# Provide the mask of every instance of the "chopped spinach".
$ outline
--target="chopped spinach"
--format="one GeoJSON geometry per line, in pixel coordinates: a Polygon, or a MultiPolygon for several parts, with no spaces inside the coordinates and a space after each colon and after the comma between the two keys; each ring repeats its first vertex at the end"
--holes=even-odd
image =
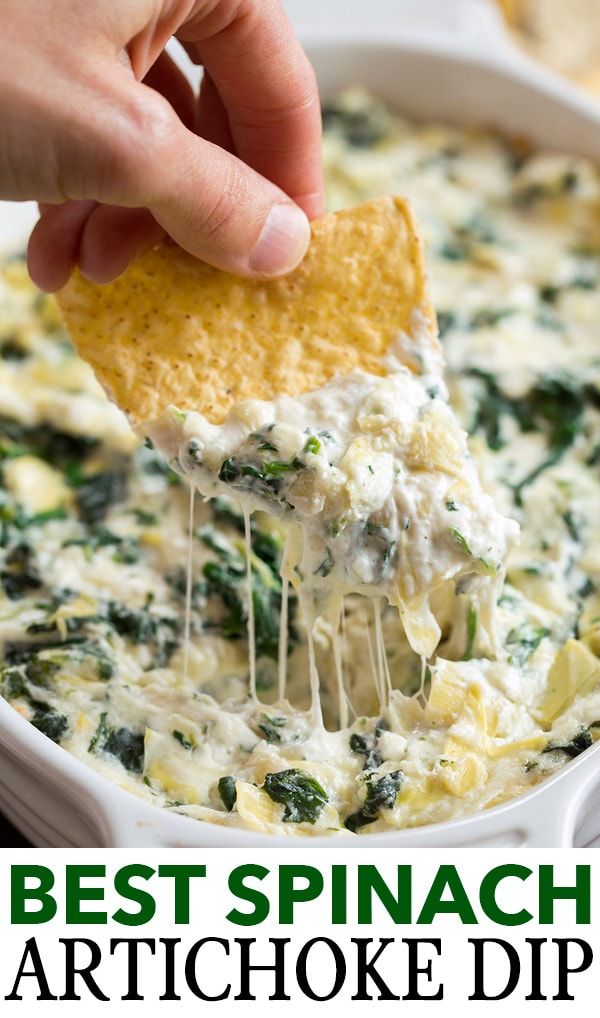
{"type": "Polygon", "coordinates": [[[452,540],[464,554],[480,564],[487,575],[495,576],[497,572],[496,566],[492,563],[480,556],[475,556],[472,551],[466,539],[460,530],[455,527],[448,527],[448,532],[452,540]]]}
{"type": "Polygon", "coordinates": [[[387,114],[379,109],[370,108],[357,110],[348,109],[335,104],[324,105],[322,110],[323,128],[327,131],[339,131],[350,146],[357,148],[372,148],[384,139],[388,129],[387,114]]]}
{"type": "Polygon", "coordinates": [[[279,716],[271,716],[263,712],[258,727],[264,736],[267,742],[272,743],[277,743],[281,742],[282,735],[280,729],[284,727],[286,723],[286,718],[279,716]]]}
{"type": "Polygon", "coordinates": [[[145,607],[137,610],[131,609],[119,602],[113,601],[109,602],[107,608],[107,619],[120,635],[125,637],[135,644],[144,643],[153,647],[154,657],[151,667],[161,667],[167,664],[178,643],[177,638],[181,632],[182,624],[180,617],[150,612],[151,602],[149,598],[145,607]]]}
{"type": "Polygon", "coordinates": [[[335,564],[335,560],[330,548],[327,548],[325,557],[313,574],[325,578],[330,574],[335,564]]]}
{"type": "Polygon", "coordinates": [[[268,773],[265,777],[263,787],[272,800],[285,806],[283,821],[297,823],[306,822],[314,825],[328,800],[328,795],[316,779],[306,772],[298,769],[289,769],[280,772],[268,773]]]}
{"type": "Polygon", "coordinates": [[[466,634],[466,645],[462,660],[468,661],[472,659],[474,643],[477,631],[478,619],[478,615],[477,611],[472,604],[469,604],[467,615],[466,634]]]}
{"type": "Polygon", "coordinates": [[[132,536],[122,537],[114,533],[103,526],[94,526],[89,529],[84,537],[78,538],[70,538],[64,542],[63,547],[78,546],[82,548],[86,559],[90,560],[99,548],[114,546],[113,556],[114,560],[126,564],[135,564],[139,559],[141,551],[139,541],[132,536]]]}
{"type": "Polygon", "coordinates": [[[383,809],[392,809],[395,803],[398,791],[401,786],[402,776],[400,771],[396,771],[378,778],[373,774],[367,775],[365,779],[366,785],[366,799],[361,809],[347,817],[345,821],[345,827],[354,833],[358,829],[375,821],[383,809]]]}
{"type": "Polygon", "coordinates": [[[456,325],[456,315],[454,312],[443,310],[437,310],[437,316],[438,332],[440,340],[444,338],[448,332],[452,330],[456,325]]]}
{"type": "Polygon", "coordinates": [[[580,530],[581,522],[574,514],[573,510],[569,509],[564,512],[562,518],[570,538],[575,542],[579,542],[581,538],[580,530]]]}
{"type": "Polygon", "coordinates": [[[511,661],[522,667],[537,649],[543,639],[550,634],[548,629],[538,626],[526,622],[508,632],[506,639],[506,645],[509,650],[511,661]]]}
{"type": "Polygon", "coordinates": [[[110,509],[116,504],[124,501],[127,493],[127,478],[124,471],[114,471],[104,471],[84,477],[76,486],[76,500],[79,514],[83,522],[90,524],[95,524],[104,520],[110,509]]]}
{"type": "Polygon", "coordinates": [[[373,733],[363,734],[356,732],[351,733],[349,743],[351,751],[359,755],[363,755],[365,758],[363,765],[363,770],[374,770],[383,762],[383,758],[377,747],[378,739],[384,728],[377,724],[373,733]]]}
{"type": "Polygon", "coordinates": [[[100,718],[98,726],[89,746],[89,752],[104,752],[116,758],[126,769],[135,773],[141,773],[143,769],[144,747],[144,736],[124,727],[113,728],[108,725],[107,714],[103,713],[100,718]]]}
{"type": "Polygon", "coordinates": [[[0,574],[0,581],[7,597],[11,600],[17,600],[23,598],[29,591],[41,588],[43,584],[37,565],[34,551],[28,543],[22,541],[7,552],[0,574]]]}
{"type": "Polygon", "coordinates": [[[513,195],[513,204],[520,209],[529,209],[541,201],[558,197],[573,192],[578,186],[578,176],[575,170],[569,169],[554,180],[536,181],[518,186],[513,195]]]}
{"type": "Polygon", "coordinates": [[[311,435],[307,440],[304,447],[304,453],[318,454],[321,450],[322,447],[321,442],[317,436],[311,435]]]}
{"type": "Polygon", "coordinates": [[[274,452],[278,452],[278,448],[266,435],[273,429],[273,425],[271,425],[263,431],[256,432],[249,434],[249,439],[255,443],[259,451],[274,452]]]}
{"type": "Polygon", "coordinates": [[[30,356],[30,351],[15,337],[5,337],[0,342],[0,356],[3,360],[12,361],[21,361],[30,356]]]}
{"type": "Polygon", "coordinates": [[[219,480],[231,486],[235,489],[249,491],[270,502],[277,502],[286,507],[287,503],[281,495],[281,491],[284,480],[288,475],[306,468],[300,459],[295,458],[290,461],[273,460],[265,462],[257,462],[250,459],[242,459],[238,457],[230,457],[222,463],[219,473],[219,480]]]}
{"type": "Polygon", "coordinates": [[[179,486],[181,482],[180,477],[172,470],[159,452],[155,450],[150,438],[146,438],[144,444],[138,452],[138,462],[143,472],[150,475],[155,475],[164,477],[169,487],[179,486]]]}
{"type": "Polygon", "coordinates": [[[501,422],[504,415],[513,417],[523,432],[542,431],[546,436],[550,449],[561,454],[570,446],[582,427],[582,419],[586,401],[593,400],[589,389],[567,374],[541,377],[524,397],[513,398],[504,394],[493,375],[473,367],[468,373],[482,384],[483,390],[472,429],[484,431],[489,447],[495,450],[500,449],[506,443],[502,434],[501,422]]]}
{"type": "Polygon", "coordinates": [[[211,550],[222,560],[227,561],[232,559],[232,548],[225,538],[221,535],[211,526],[207,524],[197,530],[196,533],[197,538],[207,547],[211,550]]]}
{"type": "Polygon", "coordinates": [[[8,417],[0,417],[0,446],[3,450],[16,450],[18,455],[32,455],[44,460],[51,465],[63,471],[69,463],[83,461],[98,448],[99,443],[97,439],[67,434],[56,429],[46,422],[33,427],[27,427],[8,417]]]}
{"type": "Polygon", "coordinates": [[[223,804],[228,812],[232,811],[237,799],[236,780],[233,776],[228,775],[220,778],[217,787],[223,804]]]}
{"type": "Polygon", "coordinates": [[[497,325],[499,322],[515,313],[515,308],[496,308],[487,307],[479,309],[471,318],[470,323],[470,328],[476,330],[487,328],[491,328],[497,325]]]}
{"type": "Polygon", "coordinates": [[[131,512],[135,517],[137,522],[142,526],[156,526],[160,522],[157,514],[137,507],[131,510],[131,512]]]}
{"type": "Polygon", "coordinates": [[[494,450],[500,449],[506,444],[501,422],[505,416],[513,418],[522,432],[538,431],[544,434],[549,447],[549,455],[520,481],[512,486],[516,505],[522,505],[523,490],[534,482],[545,470],[559,462],[566,450],[582,431],[584,410],[587,404],[595,405],[597,397],[591,387],[566,374],[540,377],[525,396],[514,398],[503,393],[494,376],[475,368],[468,372],[481,383],[483,391],[478,403],[472,429],[484,432],[488,446],[494,450]]]}
{"type": "Polygon", "coordinates": [[[213,518],[218,521],[231,525],[243,535],[245,527],[243,515],[235,509],[233,504],[227,499],[222,497],[216,497],[209,501],[212,512],[213,518]]]}
{"type": "Polygon", "coordinates": [[[589,728],[581,728],[572,739],[565,743],[549,743],[542,752],[547,753],[557,751],[561,751],[574,758],[581,754],[591,746],[593,741],[589,728]]]}
{"type": "Polygon", "coordinates": [[[194,742],[188,738],[181,732],[175,729],[172,733],[173,738],[180,743],[183,748],[187,750],[192,750],[194,747],[194,742]]]}
{"type": "Polygon", "coordinates": [[[557,300],[560,294],[561,290],[559,286],[551,284],[546,284],[540,287],[539,292],[540,299],[546,303],[554,304],[557,300]]]}
{"type": "Polygon", "coordinates": [[[471,369],[468,373],[479,380],[482,386],[483,392],[477,403],[477,407],[472,426],[473,431],[484,431],[488,447],[493,450],[498,450],[504,446],[505,442],[502,430],[502,419],[504,415],[513,416],[513,402],[503,394],[493,376],[478,369],[471,369]]]}
{"type": "Polygon", "coordinates": [[[59,744],[69,726],[67,717],[57,711],[53,708],[37,702],[31,722],[35,727],[54,742],[59,744]]]}
{"type": "MultiPolygon", "coordinates": [[[[251,536],[252,552],[252,596],[257,654],[277,660],[278,652],[282,586],[279,571],[281,552],[281,541],[277,536],[253,527],[251,536]]],[[[223,555],[223,549],[219,546],[222,561],[206,563],[203,568],[207,595],[218,598],[226,611],[217,624],[227,639],[245,639],[247,634],[247,598],[245,561],[236,549],[223,555]]],[[[292,598],[290,602],[290,621],[289,632],[290,642],[295,642],[297,636],[293,622],[296,601],[292,598]]]]}

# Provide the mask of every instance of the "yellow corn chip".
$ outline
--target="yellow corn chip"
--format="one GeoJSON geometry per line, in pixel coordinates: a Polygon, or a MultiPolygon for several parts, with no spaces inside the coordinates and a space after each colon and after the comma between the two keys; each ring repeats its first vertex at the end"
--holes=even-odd
{"type": "Polygon", "coordinates": [[[137,424],[157,417],[169,404],[202,412],[212,423],[220,423],[234,403],[246,398],[270,399],[280,393],[295,395],[316,389],[337,374],[361,368],[374,374],[384,374],[383,357],[398,334],[425,327],[434,344],[435,316],[428,299],[421,247],[410,207],[401,198],[383,197],[346,211],[328,215],[313,224],[313,240],[303,263],[288,277],[271,281],[246,280],[220,271],[172,247],[159,247],[138,260],[115,282],[98,287],[76,273],[58,296],[67,328],[80,355],[90,363],[109,394],[137,424]]]}

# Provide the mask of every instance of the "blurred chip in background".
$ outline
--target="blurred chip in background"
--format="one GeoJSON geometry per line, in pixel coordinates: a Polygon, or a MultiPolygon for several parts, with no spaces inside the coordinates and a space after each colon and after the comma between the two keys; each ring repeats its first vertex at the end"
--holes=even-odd
{"type": "Polygon", "coordinates": [[[600,93],[600,0],[499,0],[509,22],[513,26],[519,40],[532,56],[582,84],[600,93]]]}

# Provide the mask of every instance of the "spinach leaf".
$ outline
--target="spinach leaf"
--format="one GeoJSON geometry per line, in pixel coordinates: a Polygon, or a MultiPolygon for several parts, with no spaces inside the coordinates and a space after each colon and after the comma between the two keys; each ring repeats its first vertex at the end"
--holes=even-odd
{"type": "Polygon", "coordinates": [[[283,821],[296,823],[307,822],[314,825],[328,800],[328,795],[316,779],[304,771],[297,769],[289,769],[280,772],[268,773],[265,777],[263,788],[272,800],[285,806],[283,821]]]}
{"type": "Polygon", "coordinates": [[[47,423],[32,427],[27,427],[8,417],[0,417],[0,445],[3,455],[10,455],[11,449],[19,455],[33,455],[44,460],[54,467],[63,470],[69,463],[82,461],[98,448],[99,443],[97,439],[72,435],[59,431],[47,423]]]}
{"type": "Polygon", "coordinates": [[[83,478],[76,487],[76,499],[80,517],[86,524],[95,524],[104,520],[110,509],[116,504],[124,501],[127,493],[127,477],[125,471],[103,471],[83,478]]]}
{"type": "Polygon", "coordinates": [[[89,746],[89,752],[104,752],[114,757],[128,770],[135,773],[141,773],[143,769],[144,747],[144,736],[124,727],[116,728],[110,727],[107,722],[107,714],[103,713],[100,718],[98,726],[89,746]]]}
{"type": "MultiPolygon", "coordinates": [[[[235,503],[223,497],[215,497],[209,501],[213,517],[216,520],[233,526],[239,533],[244,534],[245,526],[243,515],[235,509],[235,503]]],[[[253,524],[253,519],[250,524],[253,524]]]]}
{"type": "Polygon", "coordinates": [[[8,551],[5,558],[4,564],[0,572],[0,580],[5,593],[10,600],[17,600],[23,598],[28,591],[41,588],[43,584],[38,569],[34,552],[31,546],[25,542],[21,542],[8,551]]]}
{"type": "Polygon", "coordinates": [[[114,546],[114,550],[113,560],[127,564],[135,564],[140,558],[140,548],[139,541],[133,536],[122,537],[115,534],[104,526],[92,526],[85,537],[68,539],[64,542],[63,547],[78,546],[82,548],[86,559],[90,560],[99,548],[114,546]]]}
{"type": "Polygon", "coordinates": [[[544,637],[549,636],[549,630],[543,627],[534,626],[530,623],[526,622],[511,630],[506,637],[506,645],[510,652],[511,661],[521,666],[525,664],[538,647],[544,637]]]}
{"type": "Polygon", "coordinates": [[[317,455],[321,450],[322,446],[321,442],[317,436],[311,435],[307,440],[304,447],[304,452],[317,455]]]}
{"type": "Polygon", "coordinates": [[[175,729],[172,733],[173,738],[180,743],[183,748],[187,750],[192,750],[194,747],[194,742],[188,738],[181,732],[175,729]]]}
{"type": "Polygon", "coordinates": [[[150,439],[146,437],[143,445],[138,451],[137,459],[140,467],[144,473],[164,477],[169,487],[179,486],[181,483],[181,479],[169,466],[163,457],[154,447],[150,439]]]}
{"type": "Polygon", "coordinates": [[[440,339],[444,338],[448,332],[452,330],[456,325],[456,315],[454,312],[443,310],[439,310],[435,313],[437,314],[438,334],[440,339]]]}
{"type": "Polygon", "coordinates": [[[325,578],[330,574],[335,564],[335,559],[330,548],[327,548],[325,557],[313,574],[325,578]]]}
{"type": "Polygon", "coordinates": [[[271,716],[265,713],[261,713],[261,720],[258,725],[259,730],[263,733],[267,742],[272,743],[277,743],[281,742],[282,734],[279,729],[283,728],[286,723],[286,718],[278,716],[271,716]]]}
{"type": "MultiPolygon", "coordinates": [[[[281,546],[276,537],[257,530],[252,534],[252,550],[255,557],[252,563],[252,600],[254,612],[256,647],[258,657],[264,655],[277,661],[278,653],[282,587],[279,572],[281,546]]],[[[243,639],[247,636],[247,605],[246,566],[240,554],[232,555],[224,561],[206,563],[203,568],[207,595],[219,598],[226,610],[218,625],[226,639],[243,639]]],[[[295,607],[294,599],[290,599],[290,615],[289,638],[291,643],[297,641],[297,635],[293,622],[295,607]]]]}
{"type": "Polygon", "coordinates": [[[467,661],[472,659],[474,643],[477,631],[478,619],[478,615],[477,611],[472,604],[469,604],[467,616],[466,635],[466,645],[462,660],[467,661]]]}
{"type": "Polygon", "coordinates": [[[120,635],[136,644],[146,644],[152,652],[152,660],[147,669],[159,668],[167,665],[179,644],[182,623],[180,618],[150,612],[150,601],[144,608],[137,610],[131,609],[119,602],[112,601],[107,604],[106,615],[107,620],[120,635]]]}
{"type": "Polygon", "coordinates": [[[222,463],[218,476],[220,480],[235,489],[251,492],[270,502],[277,502],[287,508],[287,503],[280,495],[284,480],[292,473],[304,469],[304,465],[298,458],[288,462],[283,461],[255,462],[248,460],[243,460],[238,457],[230,457],[222,463]]]}
{"type": "Polygon", "coordinates": [[[480,556],[474,555],[466,539],[460,530],[454,527],[448,527],[448,532],[453,541],[458,547],[462,553],[471,558],[482,566],[486,574],[491,576],[495,576],[497,572],[497,567],[492,563],[480,556]]]}
{"type": "Polygon", "coordinates": [[[372,773],[365,778],[366,784],[366,799],[361,809],[345,819],[345,827],[354,832],[360,828],[371,823],[376,820],[383,809],[392,809],[402,782],[402,775],[400,771],[396,771],[378,778],[372,773]]]}
{"type": "Polygon", "coordinates": [[[0,356],[3,360],[12,361],[21,361],[30,356],[31,351],[22,345],[16,337],[5,337],[0,342],[0,356]]]}
{"type": "Polygon", "coordinates": [[[547,753],[556,751],[560,751],[565,753],[572,758],[576,757],[585,751],[592,745],[593,741],[589,728],[581,728],[569,742],[561,744],[550,743],[544,748],[543,753],[547,753]]]}
{"type": "Polygon", "coordinates": [[[237,799],[236,780],[233,776],[227,776],[220,777],[217,787],[223,804],[228,812],[232,811],[237,799]]]}
{"type": "Polygon", "coordinates": [[[53,708],[41,703],[36,703],[34,713],[31,719],[31,723],[40,731],[54,742],[59,743],[67,730],[69,726],[67,717],[60,713],[53,708]]]}
{"type": "Polygon", "coordinates": [[[347,109],[334,103],[323,106],[322,115],[324,131],[333,131],[340,132],[346,141],[351,147],[364,149],[373,147],[383,140],[387,132],[387,117],[378,109],[347,109]]]}
{"type": "Polygon", "coordinates": [[[515,309],[508,307],[500,308],[484,307],[475,312],[470,320],[470,329],[477,330],[487,328],[492,328],[505,318],[515,314],[515,309]]]}
{"type": "Polygon", "coordinates": [[[147,511],[143,509],[135,507],[130,510],[135,517],[137,522],[140,526],[156,526],[160,522],[159,517],[156,513],[147,511]]]}
{"type": "Polygon", "coordinates": [[[16,642],[9,642],[5,645],[4,658],[7,666],[3,673],[3,679],[15,688],[22,689],[19,693],[13,691],[6,695],[28,695],[27,684],[48,688],[59,667],[57,662],[42,658],[38,655],[45,649],[47,645],[38,643],[16,642]]]}
{"type": "Polygon", "coordinates": [[[378,740],[379,736],[383,730],[382,726],[377,725],[373,733],[363,734],[356,732],[351,733],[349,743],[351,751],[359,755],[364,755],[365,759],[363,766],[363,770],[374,770],[383,762],[383,758],[377,747],[378,740]]]}
{"type": "Polygon", "coordinates": [[[513,398],[504,394],[493,375],[474,368],[467,373],[482,383],[483,390],[472,429],[484,431],[488,446],[494,450],[502,448],[505,442],[502,432],[501,418],[506,415],[514,418],[523,432],[542,431],[546,436],[551,452],[561,454],[570,446],[582,427],[582,419],[586,402],[593,399],[588,387],[583,386],[567,374],[541,377],[524,397],[513,398]]]}

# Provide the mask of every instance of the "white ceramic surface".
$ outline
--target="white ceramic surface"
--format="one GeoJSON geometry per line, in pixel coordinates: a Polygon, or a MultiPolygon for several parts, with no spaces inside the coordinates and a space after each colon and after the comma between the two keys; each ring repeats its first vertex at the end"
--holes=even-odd
{"type": "MultiPolygon", "coordinates": [[[[485,0],[296,0],[286,5],[312,59],[325,99],[345,84],[361,83],[383,96],[397,108],[411,115],[496,126],[513,134],[525,134],[541,145],[581,153],[600,159],[600,104],[519,54],[509,42],[496,10],[485,0]]],[[[219,828],[150,806],[117,787],[41,735],[0,699],[0,807],[33,844],[55,846],[177,846],[298,847],[298,840],[219,828]]],[[[302,845],[365,847],[559,846],[590,844],[600,833],[600,744],[579,757],[553,778],[512,802],[464,820],[393,833],[303,840],[302,845]]],[[[21,248],[36,213],[30,202],[15,206],[0,202],[0,250],[21,248]]]]}

